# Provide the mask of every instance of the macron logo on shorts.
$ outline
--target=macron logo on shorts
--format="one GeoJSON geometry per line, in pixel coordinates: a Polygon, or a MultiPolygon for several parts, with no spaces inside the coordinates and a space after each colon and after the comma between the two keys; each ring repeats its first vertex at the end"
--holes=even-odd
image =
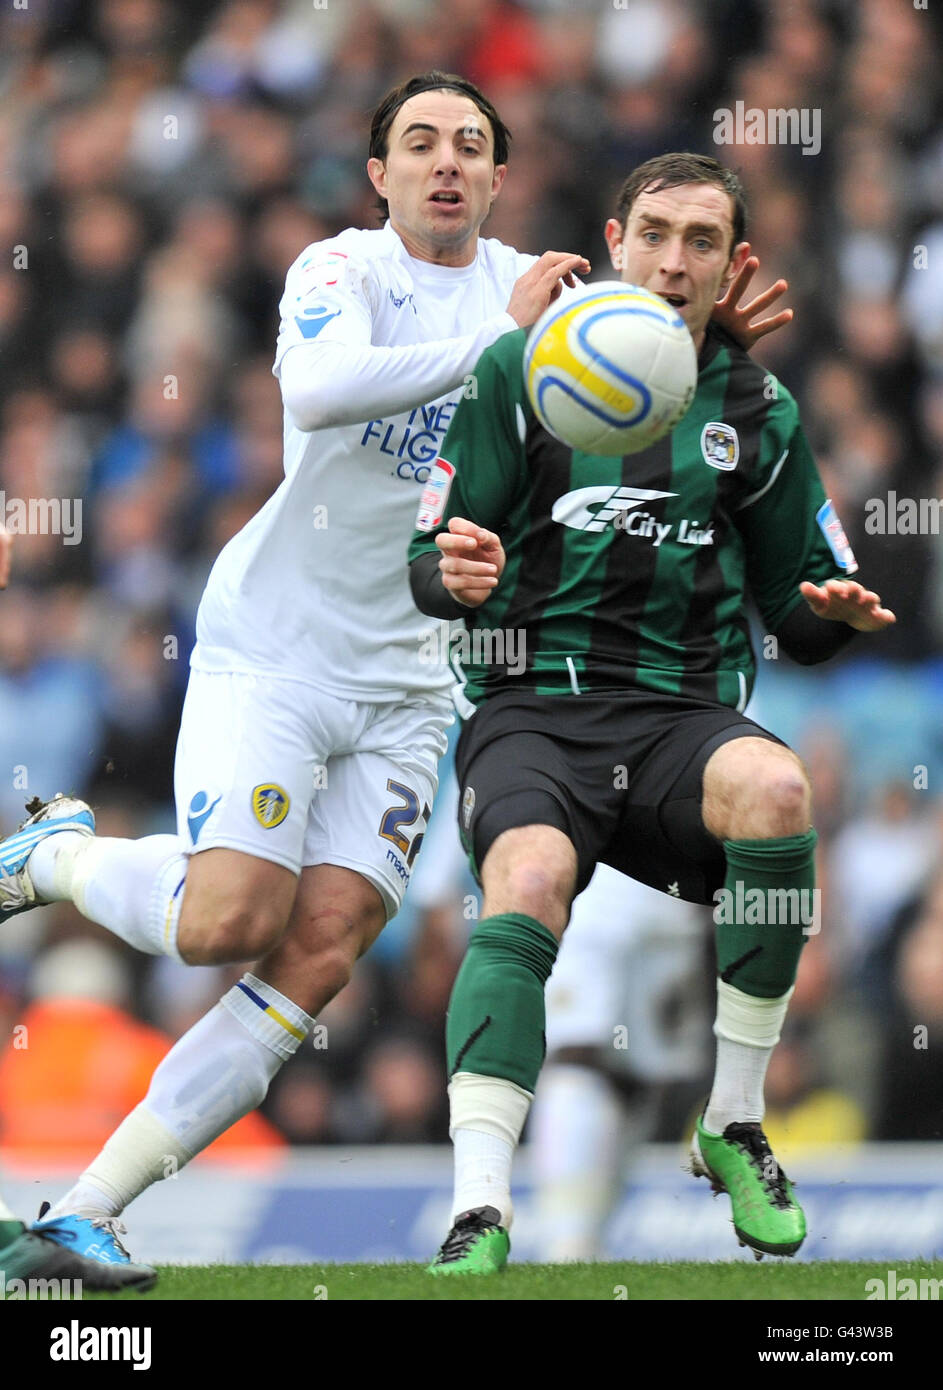
{"type": "Polygon", "coordinates": [[[187,817],[187,823],[193,844],[195,844],[204,825],[221,799],[218,795],[213,802],[208,805],[208,792],[201,790],[196,793],[191,800],[187,817]]]}

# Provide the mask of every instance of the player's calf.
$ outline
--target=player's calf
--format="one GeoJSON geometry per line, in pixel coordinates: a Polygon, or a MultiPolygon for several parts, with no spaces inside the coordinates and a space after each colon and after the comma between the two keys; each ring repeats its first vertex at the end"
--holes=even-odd
{"type": "Polygon", "coordinates": [[[286,933],[257,971],[261,978],[290,997],[311,1015],[316,1015],[349,982],[357,960],[373,943],[385,924],[388,911],[377,889],[364,876],[345,867],[325,864],[306,867],[302,873],[286,933]]]}

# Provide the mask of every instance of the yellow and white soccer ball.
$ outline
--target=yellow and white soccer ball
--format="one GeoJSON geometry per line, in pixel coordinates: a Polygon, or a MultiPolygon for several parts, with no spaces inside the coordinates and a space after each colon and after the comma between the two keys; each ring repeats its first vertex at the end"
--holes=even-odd
{"type": "Polygon", "coordinates": [[[694,397],[697,378],[697,357],[691,333],[674,307],[648,290],[616,280],[587,285],[551,305],[532,327],[525,348],[523,367],[527,393],[538,419],[550,433],[570,447],[592,454],[614,456],[640,452],[659,440],[679,423],[694,397]]]}

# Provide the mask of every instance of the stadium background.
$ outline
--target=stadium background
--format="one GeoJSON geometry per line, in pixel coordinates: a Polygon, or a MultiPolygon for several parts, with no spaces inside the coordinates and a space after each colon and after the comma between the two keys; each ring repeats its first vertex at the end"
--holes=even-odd
{"type": "MultiPolygon", "coordinates": [[[[484,231],[527,251],[580,250],[605,274],[601,228],[626,171],[669,147],[710,151],[743,172],[762,283],[786,275],[797,319],[755,352],[798,396],[808,434],[867,581],[899,615],[896,629],[816,673],[764,659],[753,714],[797,746],[813,771],[825,927],[806,949],[785,1040],[771,1075],[770,1101],[798,1138],[781,1156],[802,1165],[802,1134],[842,1131],[848,1139],[939,1141],[943,1135],[943,876],[943,733],[943,570],[939,535],[867,535],[867,499],[943,497],[943,137],[939,15],[898,0],[525,0],[376,0],[233,0],[192,6],[163,0],[32,0],[0,17],[0,481],[5,499],[81,498],[82,542],[40,533],[17,537],[13,582],[0,603],[0,820],[12,829],[28,797],[73,788],[94,801],[102,833],[134,836],[173,828],[171,765],[197,601],[215,554],[280,482],[282,417],[271,366],[283,274],[302,246],[349,225],[376,225],[364,164],[369,111],[396,80],[434,66],[468,74],[494,101],[513,134],[509,179],[484,231]],[[771,144],[716,146],[714,110],[797,106],[821,112],[821,152],[771,144]]],[[[0,1155],[10,1171],[89,1156],[138,1096],[162,1047],[199,1017],[241,971],[192,970],[136,956],[62,905],[2,923],[0,943],[0,1155]]],[[[281,1145],[422,1144],[446,1140],[441,1020],[468,929],[467,882],[458,876],[406,909],[323,1016],[329,1046],[304,1049],[276,1080],[259,1120],[241,1135],[263,1155],[281,1145]]],[[[675,1140],[705,1080],[665,1097],[659,1138],[675,1140]]]]}

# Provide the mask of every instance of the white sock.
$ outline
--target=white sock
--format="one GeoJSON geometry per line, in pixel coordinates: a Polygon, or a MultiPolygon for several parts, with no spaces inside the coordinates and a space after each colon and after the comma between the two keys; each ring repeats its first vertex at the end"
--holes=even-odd
{"type": "Polygon", "coordinates": [[[510,1181],[513,1157],[532,1099],[530,1094],[509,1080],[459,1072],[453,1077],[449,1087],[451,1122],[450,1132],[454,1147],[455,1176],[452,1220],[467,1210],[483,1206],[494,1206],[501,1214],[501,1225],[509,1230],[513,1220],[510,1181]]]}
{"type": "Polygon", "coordinates": [[[41,840],[29,859],[29,871],[39,895],[50,901],[71,900],[82,914],[103,926],[135,948],[149,954],[166,954],[180,960],[177,944],[177,929],[188,860],[183,839],[173,835],[157,835],[134,840],[82,836],[78,832],[64,831],[41,840]]]}
{"type": "Polygon", "coordinates": [[[147,1096],[125,1119],[74,1187],[55,1204],[54,1215],[115,1216],[152,1183],[171,1176],[239,1119],[262,1103],[274,1075],[304,1040],[314,1021],[287,997],[249,973],[179,1040],[155,1071],[147,1096]]]}
{"type": "Polygon", "coordinates": [[[458,1215],[475,1208],[489,1206],[496,1208],[501,1214],[501,1225],[509,1230],[513,1220],[513,1209],[510,1193],[510,1178],[515,1148],[509,1142],[479,1131],[461,1128],[454,1131],[453,1138],[455,1170],[452,1219],[453,1224],[458,1215]]]}
{"type": "Polygon", "coordinates": [[[717,1049],[714,1082],[703,1121],[704,1127],[710,1133],[721,1134],[730,1122],[762,1122],[765,1113],[764,1084],[769,1061],[779,1036],[793,990],[773,1000],[747,995],[718,978],[717,984],[718,1000],[714,1032],[717,1038],[717,1049]]]}
{"type": "Polygon", "coordinates": [[[703,1120],[704,1128],[712,1134],[722,1134],[727,1125],[734,1121],[745,1122],[762,1122],[765,1113],[764,1082],[772,1047],[759,1048],[738,1043],[718,1036],[714,1082],[710,1098],[703,1120]]]}
{"type": "Polygon", "coordinates": [[[623,1173],[630,1157],[649,1136],[655,1108],[649,1093],[627,1101],[604,1076],[591,1067],[553,1062],[543,1069],[535,1098],[530,1129],[538,1225],[539,1259],[550,1263],[600,1259],[603,1229],[621,1190],[623,1173]]]}

